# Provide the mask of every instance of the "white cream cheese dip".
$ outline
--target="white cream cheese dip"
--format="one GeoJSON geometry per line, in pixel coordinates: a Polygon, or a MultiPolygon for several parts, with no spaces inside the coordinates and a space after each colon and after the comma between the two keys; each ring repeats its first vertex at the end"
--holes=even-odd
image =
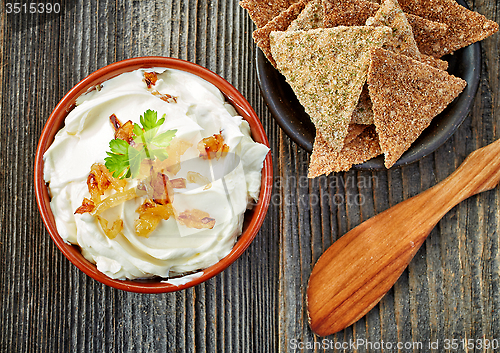
{"type": "MultiPolygon", "coordinates": [[[[59,235],[67,242],[79,246],[85,258],[96,265],[99,271],[114,279],[148,278],[158,276],[166,278],[206,268],[216,263],[230,252],[242,230],[244,212],[252,203],[258,200],[263,162],[269,150],[266,146],[252,141],[249,125],[224,98],[221,92],[213,85],[191,74],[176,70],[160,68],[138,70],[120,75],[105,82],[96,89],[79,97],[76,106],[65,119],[65,126],[57,134],[53,143],[44,155],[44,179],[48,184],[51,197],[50,203],[59,235]],[[97,217],[90,212],[75,213],[85,199],[91,199],[87,182],[92,167],[97,163],[104,166],[116,129],[110,121],[112,114],[123,124],[128,121],[139,124],[141,115],[150,110],[157,112],[158,119],[165,116],[165,121],[159,128],[158,133],[176,129],[171,145],[183,143],[179,167],[163,171],[169,180],[184,180],[185,185],[171,189],[171,203],[176,215],[160,221],[151,233],[146,236],[138,234],[136,224],[139,216],[138,209],[145,200],[144,196],[139,195],[104,211],[101,215],[111,223],[120,219],[122,223],[120,232],[112,237],[107,235],[97,217]],[[225,153],[214,159],[202,159],[199,148],[200,141],[217,135],[223,138],[225,153]],[[208,216],[202,220],[210,220],[211,228],[198,229],[180,221],[179,215],[193,210],[208,216]],[[145,73],[156,72],[154,84],[145,79],[145,73]]],[[[142,182],[139,178],[126,178],[125,190],[135,188],[142,182]]],[[[118,191],[108,190],[102,197],[108,197],[118,191]]]]}

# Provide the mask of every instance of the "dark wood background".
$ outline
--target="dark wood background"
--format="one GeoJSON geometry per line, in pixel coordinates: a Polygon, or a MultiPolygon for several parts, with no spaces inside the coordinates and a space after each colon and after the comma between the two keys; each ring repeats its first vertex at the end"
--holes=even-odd
{"type": "MultiPolygon", "coordinates": [[[[307,181],[308,154],[289,140],[272,119],[260,95],[254,64],[255,48],[251,36],[254,26],[235,0],[150,0],[81,0],[64,2],[60,16],[44,19],[27,15],[14,17],[5,13],[5,4],[1,1],[0,30],[0,91],[1,99],[0,122],[0,237],[0,348],[2,352],[193,352],[281,352],[293,351],[296,346],[316,343],[316,353],[323,338],[314,335],[308,327],[305,300],[307,281],[314,263],[333,241],[364,220],[432,186],[450,174],[470,152],[500,137],[499,34],[482,42],[483,64],[479,89],[470,114],[454,136],[433,154],[409,166],[384,172],[353,171],[307,181]],[[33,180],[33,165],[38,138],[52,109],[70,88],[93,71],[118,60],[145,55],[173,56],[198,63],[220,74],[242,92],[260,116],[271,143],[276,181],[272,203],[264,224],[256,239],[242,257],[220,275],[197,287],[174,294],[152,295],[133,294],[106,287],[79,272],[58,250],[44,228],[35,203],[33,180]],[[340,202],[362,194],[363,204],[340,202]],[[370,179],[373,185],[362,185],[370,179]]],[[[444,352],[444,339],[500,339],[500,188],[465,201],[448,213],[437,226],[395,286],[367,316],[351,327],[327,338],[329,344],[359,339],[377,342],[423,342],[425,349],[403,349],[398,351],[430,351],[426,345],[439,339],[439,352],[444,352]]],[[[471,7],[498,22],[500,17],[496,0],[468,1],[471,7]]],[[[362,348],[339,351],[380,351],[362,348]]]]}

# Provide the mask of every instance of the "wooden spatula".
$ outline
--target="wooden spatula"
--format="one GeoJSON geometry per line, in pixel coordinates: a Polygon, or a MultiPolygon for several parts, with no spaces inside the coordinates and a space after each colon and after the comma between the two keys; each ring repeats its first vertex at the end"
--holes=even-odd
{"type": "Polygon", "coordinates": [[[326,250],[314,267],[308,285],[307,294],[309,321],[313,331],[323,336],[335,333],[356,322],[375,306],[398,279],[438,221],[451,209],[460,202],[475,194],[495,188],[500,180],[500,139],[493,143],[470,154],[458,169],[446,179],[430,189],[389,209],[366,221],[347,233],[326,250]]]}

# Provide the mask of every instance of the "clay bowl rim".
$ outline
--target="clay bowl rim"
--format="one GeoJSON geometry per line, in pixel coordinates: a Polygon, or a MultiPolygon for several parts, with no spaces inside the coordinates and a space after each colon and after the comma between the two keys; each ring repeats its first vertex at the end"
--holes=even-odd
{"type": "Polygon", "coordinates": [[[141,293],[161,293],[179,291],[197,285],[210,279],[224,270],[241,256],[253,240],[262,225],[268,209],[271,196],[273,175],[271,153],[266,156],[262,172],[262,180],[259,200],[252,210],[248,211],[245,215],[245,222],[243,231],[230,253],[218,262],[206,269],[202,270],[202,275],[179,285],[163,282],[159,279],[145,280],[120,280],[112,279],[97,270],[96,266],[84,258],[79,249],[75,246],[65,243],[58,233],[50,206],[50,199],[47,186],[43,178],[43,154],[51,144],[55,135],[64,124],[64,119],[74,106],[76,98],[101,83],[122,73],[142,68],[162,67],[176,69],[191,73],[215,85],[235,108],[242,117],[249,123],[253,139],[269,147],[269,143],[263,127],[256,113],[242,94],[227,81],[213,72],[201,66],[184,60],[169,57],[151,56],[133,58],[113,63],[94,72],[82,80],[63,97],[52,112],[43,129],[38,144],[35,161],[35,171],[34,175],[36,200],[43,222],[55,244],[68,260],[83,272],[94,279],[108,286],[125,291],[141,293]]]}

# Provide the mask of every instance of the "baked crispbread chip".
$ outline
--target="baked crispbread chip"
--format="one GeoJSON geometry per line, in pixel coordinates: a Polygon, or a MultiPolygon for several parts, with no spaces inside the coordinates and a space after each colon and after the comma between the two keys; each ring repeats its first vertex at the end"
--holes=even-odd
{"type": "Polygon", "coordinates": [[[316,131],[320,131],[332,150],[339,152],[342,147],[353,112],[358,102],[366,77],[370,56],[369,49],[375,47],[381,47],[391,33],[390,29],[386,27],[342,27],[326,29],[316,29],[308,31],[282,32],[272,32],[270,36],[272,56],[275,60],[280,71],[285,77],[300,102],[316,127],[316,131]]]}
{"type": "Polygon", "coordinates": [[[443,60],[438,59],[427,55],[421,54],[421,59],[420,61],[436,68],[442,70],[447,70],[448,66],[448,62],[443,60]]]}
{"type": "Polygon", "coordinates": [[[289,31],[302,30],[307,30],[321,28],[323,27],[323,8],[321,0],[313,0],[308,3],[304,9],[294,21],[290,25],[287,30],[289,31]]]}
{"type": "Polygon", "coordinates": [[[373,115],[372,104],[369,95],[367,85],[365,84],[361,93],[359,100],[355,109],[353,113],[351,123],[367,125],[373,124],[373,115]]]}
{"type": "Polygon", "coordinates": [[[396,54],[380,48],[372,48],[370,58],[371,58],[367,81],[374,112],[374,122],[379,139],[381,148],[385,155],[385,166],[389,169],[410,146],[430,123],[433,118],[444,110],[449,103],[462,92],[466,85],[466,81],[448,74],[446,71],[439,70],[405,56],[396,54]]]}
{"type": "MultiPolygon", "coordinates": [[[[322,0],[314,0],[309,2],[297,18],[288,28],[287,31],[302,30],[309,30],[323,27],[323,9],[322,0]]],[[[368,94],[368,90],[366,84],[364,85],[359,101],[353,113],[351,122],[358,124],[368,125],[373,124],[373,113],[371,109],[371,102],[368,94]]]]}
{"type": "Polygon", "coordinates": [[[405,13],[404,13],[396,0],[385,0],[384,2],[374,16],[367,19],[366,25],[377,26],[384,25],[393,29],[393,35],[385,45],[384,43],[384,49],[390,50],[396,53],[406,55],[416,60],[418,60],[441,70],[445,70],[449,67],[447,62],[424,54],[421,54],[415,41],[412,29],[408,21],[405,13]]]}
{"type": "Polygon", "coordinates": [[[483,39],[497,32],[499,28],[497,23],[489,20],[479,13],[471,11],[460,5],[454,0],[400,0],[400,4],[404,11],[430,20],[443,23],[449,26],[446,35],[437,39],[441,41],[436,43],[435,52],[429,55],[437,57],[453,52],[461,48],[483,39]]]}
{"type": "Polygon", "coordinates": [[[356,124],[351,122],[348,127],[348,132],[344,141],[344,145],[349,143],[358,137],[368,126],[369,125],[356,124]]]}
{"type": "MultiPolygon", "coordinates": [[[[364,25],[369,17],[373,17],[381,6],[377,3],[364,0],[323,0],[324,18],[324,27],[327,28],[339,26],[357,26],[364,25]]],[[[436,39],[445,35],[447,31],[447,25],[422,18],[415,15],[406,13],[407,19],[412,29],[413,34],[419,50],[422,54],[431,55],[435,54],[436,39]]]]}
{"type": "Polygon", "coordinates": [[[406,13],[408,21],[411,25],[415,40],[421,54],[423,54],[437,58],[441,57],[442,48],[441,47],[448,30],[448,26],[446,24],[429,20],[409,13],[406,13]]]}
{"type": "Polygon", "coordinates": [[[385,0],[379,8],[373,17],[369,17],[366,22],[366,25],[371,26],[388,26],[393,30],[393,34],[384,45],[383,48],[392,51],[396,53],[405,55],[419,61],[421,60],[421,55],[416,42],[410,25],[403,11],[396,0],[385,0]]]}
{"type": "Polygon", "coordinates": [[[240,6],[248,11],[250,17],[259,29],[260,28],[266,25],[270,21],[277,16],[283,11],[287,9],[293,4],[301,0],[272,0],[274,1],[266,0],[243,0],[239,2],[240,6]]]}
{"type": "Polygon", "coordinates": [[[381,5],[365,0],[322,0],[323,5],[324,27],[328,28],[340,26],[363,26],[368,18],[374,16],[381,5]]]}
{"type": "MultiPolygon", "coordinates": [[[[300,30],[309,30],[323,27],[323,8],[321,0],[314,0],[309,2],[299,16],[292,23],[288,28],[287,31],[300,30]]],[[[364,85],[359,101],[352,115],[352,123],[368,125],[373,124],[373,113],[371,109],[371,102],[368,94],[368,90],[366,84],[364,85]]]]}
{"type": "Polygon", "coordinates": [[[362,133],[350,142],[345,144],[340,152],[334,158],[330,149],[320,134],[317,134],[314,145],[313,155],[311,155],[308,173],[308,178],[314,178],[323,174],[328,175],[333,172],[348,171],[353,165],[362,163],[381,154],[382,153],[374,126],[368,126],[362,133]]]}
{"type": "Polygon", "coordinates": [[[269,22],[263,27],[255,30],[253,33],[253,37],[255,42],[259,47],[265,55],[272,65],[276,67],[276,63],[273,58],[271,52],[270,45],[270,41],[269,34],[273,31],[285,31],[301,12],[306,5],[304,1],[300,1],[290,6],[287,10],[286,10],[269,22]]]}

